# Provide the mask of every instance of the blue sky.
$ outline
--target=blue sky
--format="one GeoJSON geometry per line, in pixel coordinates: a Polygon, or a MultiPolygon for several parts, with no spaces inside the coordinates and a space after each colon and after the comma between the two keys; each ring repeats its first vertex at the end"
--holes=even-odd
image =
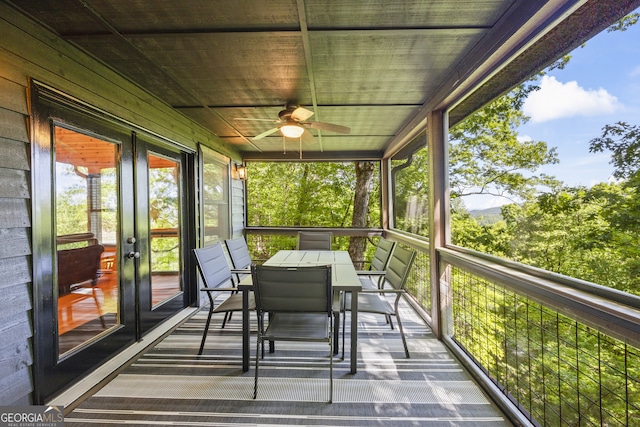
{"type": "MultiPolygon", "coordinates": [[[[612,170],[608,153],[589,153],[589,140],[600,136],[604,125],[622,121],[636,125],[640,125],[640,22],[624,32],[601,33],[587,42],[585,46],[571,52],[572,57],[565,69],[550,71],[540,83],[541,90],[531,93],[524,106],[524,113],[532,119],[518,130],[519,138],[545,141],[549,146],[557,148],[560,164],[543,167],[542,172],[556,177],[568,185],[590,185],[610,179],[612,170]]],[[[480,209],[503,204],[508,200],[477,197],[464,201],[468,209],[480,209]]]]}

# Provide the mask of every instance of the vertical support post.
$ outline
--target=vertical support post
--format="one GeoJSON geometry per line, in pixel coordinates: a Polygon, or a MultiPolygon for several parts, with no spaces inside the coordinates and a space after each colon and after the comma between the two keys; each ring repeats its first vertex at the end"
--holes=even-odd
{"type": "Polygon", "coordinates": [[[438,250],[450,241],[449,208],[448,159],[448,117],[440,110],[429,112],[427,116],[427,138],[429,161],[429,187],[430,213],[429,242],[431,297],[431,307],[432,329],[437,338],[441,339],[443,334],[447,334],[447,330],[450,324],[447,320],[451,306],[448,282],[445,278],[446,270],[441,267],[438,250]]]}
{"type": "Polygon", "coordinates": [[[390,187],[391,189],[390,166],[390,158],[385,158],[381,160],[380,171],[381,177],[380,177],[382,185],[381,186],[381,227],[385,230],[392,226],[390,219],[394,215],[391,208],[392,204],[390,187]]]}
{"type": "Polygon", "coordinates": [[[99,172],[95,173],[90,173],[86,175],[87,189],[88,223],[88,231],[92,232],[99,242],[102,242],[102,218],[101,195],[101,176],[99,172]]]}

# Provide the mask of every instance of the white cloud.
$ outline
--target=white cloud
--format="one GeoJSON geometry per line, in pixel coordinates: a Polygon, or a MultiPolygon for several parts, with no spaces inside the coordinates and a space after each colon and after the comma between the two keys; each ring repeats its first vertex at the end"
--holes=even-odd
{"type": "Polygon", "coordinates": [[[517,138],[517,140],[521,143],[533,141],[533,139],[531,136],[527,135],[518,135],[517,138]]]}
{"type": "Polygon", "coordinates": [[[570,164],[581,167],[583,166],[600,165],[605,165],[609,163],[610,157],[610,153],[592,153],[586,156],[576,157],[570,164]]]}
{"type": "Polygon", "coordinates": [[[591,89],[587,90],[579,86],[575,80],[565,83],[560,82],[554,77],[544,76],[541,81],[539,90],[531,93],[525,102],[523,110],[526,115],[530,116],[532,122],[541,122],[577,116],[591,116],[615,113],[621,106],[617,98],[601,88],[597,90],[591,89]]]}

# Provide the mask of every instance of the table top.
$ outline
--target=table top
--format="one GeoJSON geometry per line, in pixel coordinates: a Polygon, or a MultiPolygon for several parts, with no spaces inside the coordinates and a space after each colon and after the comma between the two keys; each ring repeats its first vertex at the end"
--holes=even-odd
{"type": "Polygon", "coordinates": [[[349,253],[346,251],[333,251],[311,250],[280,250],[275,255],[265,262],[265,265],[293,265],[297,266],[312,265],[329,265],[346,264],[353,266],[349,253]]]}
{"type": "MultiPolygon", "coordinates": [[[[267,266],[298,267],[321,265],[332,265],[332,286],[334,290],[351,291],[360,291],[362,287],[354,266],[347,251],[329,251],[307,250],[281,250],[263,264],[267,266]]],[[[240,285],[251,285],[251,278],[242,281],[240,285]]]]}

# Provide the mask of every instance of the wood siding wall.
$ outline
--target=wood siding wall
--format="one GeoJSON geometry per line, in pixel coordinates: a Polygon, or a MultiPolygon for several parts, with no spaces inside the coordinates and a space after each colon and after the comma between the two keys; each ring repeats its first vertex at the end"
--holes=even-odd
{"type": "Polygon", "coordinates": [[[40,81],[118,117],[190,148],[195,148],[199,142],[231,158],[239,159],[239,154],[224,145],[211,133],[191,121],[151,95],[24,17],[4,3],[0,3],[0,242],[0,368],[0,405],[30,404],[32,387],[31,370],[33,355],[31,340],[34,332],[31,325],[32,294],[31,226],[29,116],[27,95],[30,77],[40,81]]]}
{"type": "Polygon", "coordinates": [[[231,198],[230,202],[231,206],[231,235],[233,238],[243,236],[245,224],[245,191],[244,182],[236,179],[237,180],[232,180],[231,187],[231,198]]]}
{"type": "Polygon", "coordinates": [[[0,242],[0,331],[0,401],[2,405],[21,404],[30,404],[30,394],[32,390],[30,367],[32,363],[31,341],[32,333],[30,320],[31,300],[31,252],[29,236],[30,226],[30,213],[29,182],[30,170],[27,119],[27,107],[25,87],[12,80],[15,76],[6,72],[6,67],[0,65],[0,242]]]}

